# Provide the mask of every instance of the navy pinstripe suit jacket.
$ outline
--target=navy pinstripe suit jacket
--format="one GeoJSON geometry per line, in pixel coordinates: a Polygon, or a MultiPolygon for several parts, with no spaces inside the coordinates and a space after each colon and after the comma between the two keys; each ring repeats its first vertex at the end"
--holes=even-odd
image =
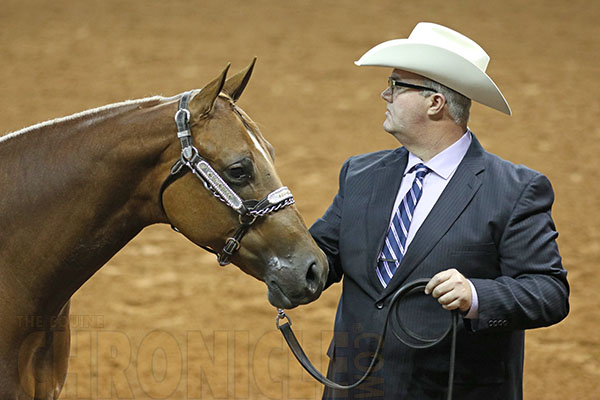
{"type": "MultiPolygon", "coordinates": [[[[479,319],[470,321],[465,319],[459,322],[454,399],[522,399],[524,330],[554,324],[567,316],[569,288],[556,242],[557,233],[551,215],[551,208],[554,198],[551,184],[545,176],[523,166],[517,166],[485,151],[474,136],[469,150],[409,247],[388,287],[383,289],[375,274],[377,258],[382,247],[394,202],[408,158],[408,150],[402,148],[356,156],[347,160],[341,169],[338,192],[328,210],[309,230],[328,258],[330,267],[328,286],[343,279],[343,289],[336,316],[334,338],[329,349],[329,377],[340,382],[353,383],[365,370],[375,346],[390,295],[403,284],[418,278],[429,278],[443,270],[455,268],[472,281],[477,291],[479,300],[479,319]]],[[[372,377],[357,388],[348,392],[325,389],[324,398],[445,399],[450,344],[449,339],[429,349],[413,349],[387,334],[381,359],[372,377]]],[[[418,299],[400,307],[405,318],[415,323],[415,329],[440,329],[440,308],[429,298],[421,294],[418,299]]]]}

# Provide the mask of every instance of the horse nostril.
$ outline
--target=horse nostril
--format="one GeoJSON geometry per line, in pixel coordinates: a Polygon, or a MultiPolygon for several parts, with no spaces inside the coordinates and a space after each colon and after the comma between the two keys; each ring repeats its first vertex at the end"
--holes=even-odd
{"type": "Polygon", "coordinates": [[[307,287],[310,293],[313,294],[318,290],[319,284],[318,280],[319,280],[318,268],[316,262],[312,262],[307,271],[306,276],[307,287]]]}

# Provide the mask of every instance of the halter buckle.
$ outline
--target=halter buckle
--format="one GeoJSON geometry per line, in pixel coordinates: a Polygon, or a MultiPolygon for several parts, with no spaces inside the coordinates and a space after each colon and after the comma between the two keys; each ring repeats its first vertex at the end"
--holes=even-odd
{"type": "Polygon", "coordinates": [[[222,251],[222,253],[226,253],[230,258],[236,250],[237,251],[240,247],[240,242],[236,239],[232,237],[231,237],[229,238],[228,238],[226,243],[222,251]]]}
{"type": "Polygon", "coordinates": [[[179,117],[180,119],[180,114],[184,114],[184,119],[182,122],[186,124],[189,123],[191,116],[190,111],[186,108],[179,108],[174,117],[174,118],[177,124],[178,123],[180,122],[179,117]]]}

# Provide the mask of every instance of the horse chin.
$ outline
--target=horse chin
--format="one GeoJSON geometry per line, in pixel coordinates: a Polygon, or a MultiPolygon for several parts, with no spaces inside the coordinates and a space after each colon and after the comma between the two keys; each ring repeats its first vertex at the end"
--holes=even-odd
{"type": "Polygon", "coordinates": [[[290,309],[294,308],[299,305],[288,298],[280,287],[274,282],[270,282],[272,283],[267,283],[268,291],[268,300],[274,307],[284,309],[290,309]]]}
{"type": "Polygon", "coordinates": [[[302,295],[297,297],[289,296],[275,281],[266,282],[268,289],[268,300],[274,307],[284,309],[292,309],[300,305],[310,303],[319,298],[323,288],[321,286],[315,293],[302,295]]]}

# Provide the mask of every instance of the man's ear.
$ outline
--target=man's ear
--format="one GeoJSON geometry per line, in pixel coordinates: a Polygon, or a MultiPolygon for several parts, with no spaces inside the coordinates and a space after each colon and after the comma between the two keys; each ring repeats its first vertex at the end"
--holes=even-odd
{"type": "Polygon", "coordinates": [[[442,116],[443,114],[444,108],[446,104],[446,100],[444,95],[440,93],[435,93],[428,97],[429,102],[428,115],[435,116],[442,116]]]}

